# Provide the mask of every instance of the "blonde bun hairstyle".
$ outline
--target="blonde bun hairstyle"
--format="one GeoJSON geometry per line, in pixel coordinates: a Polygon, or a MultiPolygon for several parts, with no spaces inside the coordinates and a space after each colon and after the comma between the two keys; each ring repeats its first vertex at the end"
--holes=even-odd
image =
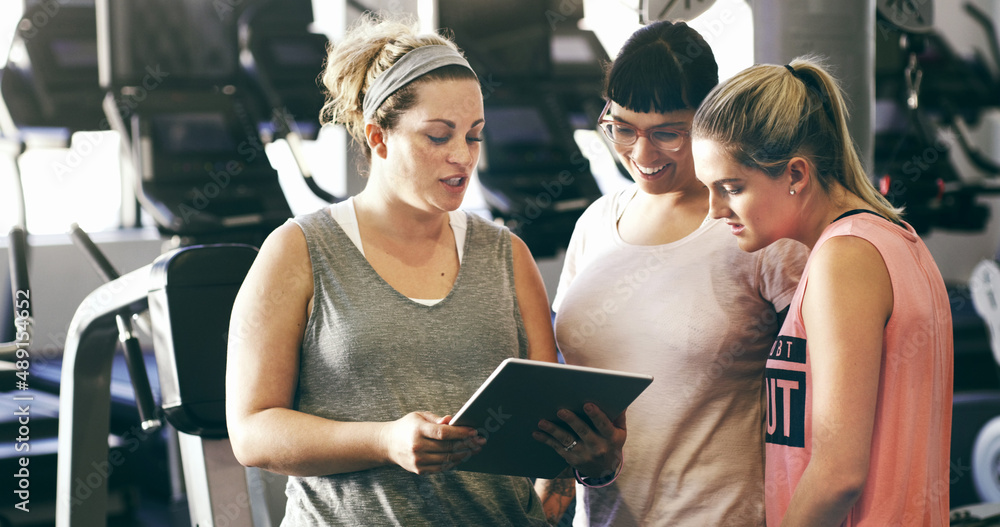
{"type": "MultiPolygon", "coordinates": [[[[418,34],[415,23],[406,19],[391,18],[366,13],[355,22],[341,41],[330,45],[322,77],[326,98],[320,114],[320,124],[336,123],[344,125],[355,142],[369,160],[371,154],[365,138],[365,120],[362,108],[365,95],[375,79],[411,50],[427,45],[444,45],[458,51],[454,41],[437,34],[418,34]]],[[[446,66],[431,71],[406,85],[388,98],[375,113],[373,122],[385,130],[392,130],[401,115],[416,103],[414,85],[433,80],[478,79],[472,71],[460,66],[446,66]]]]}

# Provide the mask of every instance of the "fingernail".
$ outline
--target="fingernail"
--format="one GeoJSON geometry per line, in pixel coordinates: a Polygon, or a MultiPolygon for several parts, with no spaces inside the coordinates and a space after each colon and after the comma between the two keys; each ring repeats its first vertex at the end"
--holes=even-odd
{"type": "Polygon", "coordinates": [[[564,419],[569,417],[570,416],[570,412],[569,411],[565,409],[560,409],[557,414],[559,417],[564,419]]]}
{"type": "Polygon", "coordinates": [[[476,436],[475,441],[478,445],[485,445],[487,441],[488,440],[484,437],[477,437],[476,436]]]}

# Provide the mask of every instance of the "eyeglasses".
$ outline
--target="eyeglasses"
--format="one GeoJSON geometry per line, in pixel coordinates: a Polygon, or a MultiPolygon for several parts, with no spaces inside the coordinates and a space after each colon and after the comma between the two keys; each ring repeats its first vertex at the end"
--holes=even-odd
{"type": "Polygon", "coordinates": [[[647,129],[641,129],[629,124],[606,118],[612,103],[610,99],[602,112],[602,117],[598,122],[598,126],[608,139],[616,144],[626,146],[635,144],[639,137],[645,137],[658,149],[668,151],[677,151],[683,146],[684,138],[690,135],[690,131],[667,127],[655,127],[647,129]]]}

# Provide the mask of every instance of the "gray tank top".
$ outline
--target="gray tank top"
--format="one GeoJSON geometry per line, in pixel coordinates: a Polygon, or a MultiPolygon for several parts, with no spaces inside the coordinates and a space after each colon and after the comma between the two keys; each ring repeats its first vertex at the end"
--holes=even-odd
{"type": "MultiPolygon", "coordinates": [[[[414,411],[430,411],[442,416],[455,413],[504,358],[527,356],[527,341],[515,294],[510,231],[469,213],[463,260],[451,292],[440,302],[429,307],[406,298],[382,279],[325,210],[294,218],[305,234],[314,275],[314,306],[304,333],[295,406],[299,411],[341,421],[392,421],[414,411]]],[[[283,525],[307,526],[326,525],[360,526],[364,525],[507,526],[546,525],[540,503],[528,479],[458,471],[420,476],[393,465],[357,472],[319,477],[290,477],[286,489],[288,502],[283,525]]]]}

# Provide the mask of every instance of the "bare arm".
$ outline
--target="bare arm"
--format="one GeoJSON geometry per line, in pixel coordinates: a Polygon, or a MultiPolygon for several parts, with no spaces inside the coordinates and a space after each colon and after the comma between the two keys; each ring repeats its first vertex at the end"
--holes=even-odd
{"type": "Polygon", "coordinates": [[[528,247],[520,238],[511,234],[514,269],[515,290],[529,344],[528,359],[550,362],[556,362],[557,358],[556,348],[548,299],[543,280],[528,247]]]}
{"type": "MultiPolygon", "coordinates": [[[[515,268],[515,283],[520,308],[529,340],[529,355],[530,359],[556,362],[556,349],[548,300],[543,281],[528,248],[520,238],[512,234],[512,240],[515,268]]],[[[569,469],[558,478],[550,480],[538,479],[535,483],[535,489],[541,499],[547,520],[556,525],[575,496],[575,481],[569,469]]]]}
{"type": "Polygon", "coordinates": [[[565,478],[563,473],[558,478],[549,480],[543,479],[536,479],[534,487],[541,500],[547,521],[553,525],[557,525],[575,497],[575,480],[571,474],[565,478]]]}
{"type": "MultiPolygon", "coordinates": [[[[593,428],[571,412],[560,413],[560,418],[573,431],[567,431],[547,421],[540,422],[540,431],[535,433],[535,439],[548,444],[570,464],[584,475],[596,477],[606,475],[617,470],[622,460],[622,449],[626,435],[624,414],[613,422],[595,405],[589,403],[584,410],[594,424],[593,428]],[[563,448],[574,441],[578,442],[570,452],[563,448]]],[[[515,284],[520,308],[529,340],[529,359],[556,362],[556,348],[547,295],[540,274],[528,248],[520,238],[512,235],[515,272],[515,284]]],[[[546,514],[558,512],[560,517],[575,493],[572,479],[558,478],[549,482],[536,483],[536,489],[546,506],[546,514]],[[561,495],[550,494],[554,490],[561,495]]]]}
{"type": "Polygon", "coordinates": [[[396,421],[384,423],[335,421],[293,410],[294,393],[298,380],[299,352],[313,297],[313,276],[304,235],[296,225],[286,224],[275,230],[264,243],[236,298],[231,319],[226,379],[227,423],[235,455],[241,463],[288,475],[305,476],[349,472],[394,464],[416,473],[436,472],[449,467],[451,456],[479,447],[469,440],[476,432],[470,428],[446,426],[447,419],[423,412],[413,412],[396,421]]]}
{"type": "Polygon", "coordinates": [[[878,388],[884,328],[891,314],[893,298],[889,275],[880,254],[870,243],[859,238],[842,236],[833,238],[823,245],[814,257],[802,309],[807,334],[812,375],[812,455],[792,498],[782,524],[784,527],[840,525],[860,495],[867,478],[878,388]]]}

